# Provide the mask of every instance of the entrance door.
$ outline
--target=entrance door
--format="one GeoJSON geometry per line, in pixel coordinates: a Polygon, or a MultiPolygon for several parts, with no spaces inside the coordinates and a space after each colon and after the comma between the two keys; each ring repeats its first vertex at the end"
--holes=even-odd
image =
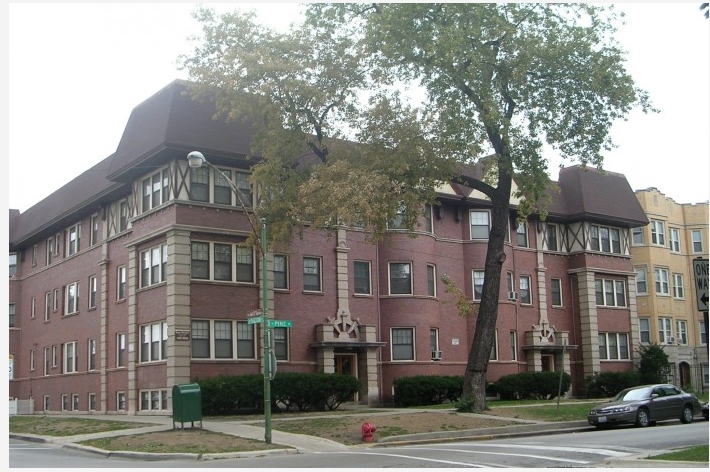
{"type": "Polygon", "coordinates": [[[541,354],[542,371],[553,371],[555,370],[554,361],[554,355],[550,354],[541,354]]]}
{"type": "MultiPolygon", "coordinates": [[[[335,373],[343,375],[351,375],[357,377],[356,368],[356,354],[334,354],[335,368],[335,373]]],[[[358,394],[356,393],[347,401],[358,401],[358,394]]]]}
{"type": "Polygon", "coordinates": [[[351,375],[356,376],[355,369],[355,354],[349,354],[345,355],[341,354],[337,354],[334,356],[335,364],[335,373],[343,375],[351,375]]]}

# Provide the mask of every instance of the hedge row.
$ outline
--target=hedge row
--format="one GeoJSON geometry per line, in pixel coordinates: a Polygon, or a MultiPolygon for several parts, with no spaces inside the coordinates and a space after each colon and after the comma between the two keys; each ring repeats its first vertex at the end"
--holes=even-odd
{"type": "Polygon", "coordinates": [[[393,401],[395,406],[399,407],[420,406],[439,404],[447,402],[455,403],[461,396],[463,389],[463,376],[423,376],[415,376],[398,378],[393,381],[394,393],[393,401]]]}
{"type": "MultiPolygon", "coordinates": [[[[313,410],[336,410],[342,402],[347,401],[360,389],[360,381],[353,376],[317,373],[279,373],[270,383],[270,393],[272,409],[278,411],[283,407],[286,411],[293,409],[298,411],[313,410]]],[[[264,378],[261,374],[238,375],[224,375],[211,378],[194,380],[200,387],[203,414],[213,416],[233,415],[246,412],[263,411],[264,393],[264,378]]]]}
{"type": "Polygon", "coordinates": [[[585,379],[585,390],[588,398],[596,398],[613,397],[623,389],[640,385],[641,378],[639,373],[635,371],[629,372],[613,372],[609,372],[595,373],[594,375],[585,379]]]}
{"type": "Polygon", "coordinates": [[[501,400],[514,400],[530,398],[535,399],[549,399],[557,397],[559,391],[562,396],[568,391],[571,386],[571,376],[566,373],[562,373],[562,379],[560,379],[560,373],[552,371],[547,371],[543,372],[525,372],[507,375],[500,378],[493,384],[493,387],[500,397],[501,400]]]}

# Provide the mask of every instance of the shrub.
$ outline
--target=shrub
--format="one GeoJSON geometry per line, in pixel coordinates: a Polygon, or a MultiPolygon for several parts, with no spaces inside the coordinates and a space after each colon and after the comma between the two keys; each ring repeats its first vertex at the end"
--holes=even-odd
{"type": "MultiPolygon", "coordinates": [[[[346,401],[359,391],[361,385],[359,380],[352,376],[320,373],[280,373],[271,381],[270,390],[272,407],[277,411],[282,404],[287,411],[294,409],[299,411],[310,410],[333,410],[338,408],[342,402],[346,401]]],[[[200,385],[203,414],[216,416],[237,414],[246,412],[263,411],[264,391],[264,377],[258,373],[240,376],[224,375],[202,380],[197,379],[194,381],[200,385]]]]}
{"type": "Polygon", "coordinates": [[[585,379],[585,390],[588,398],[599,398],[612,397],[625,388],[633,387],[640,384],[640,377],[638,372],[603,372],[601,373],[596,373],[592,376],[585,379]]]}
{"type": "Polygon", "coordinates": [[[549,371],[544,372],[525,372],[503,376],[494,383],[497,392],[502,400],[512,400],[532,398],[535,399],[548,399],[557,397],[558,391],[563,395],[568,391],[571,385],[571,376],[567,373],[562,373],[561,386],[560,383],[560,373],[549,371]]]}
{"type": "Polygon", "coordinates": [[[669,357],[664,351],[664,347],[657,343],[650,343],[652,344],[639,346],[637,350],[640,356],[640,360],[638,369],[640,378],[640,383],[644,384],[659,383],[666,382],[668,378],[670,369],[669,357]]]}
{"type": "Polygon", "coordinates": [[[463,390],[463,376],[447,376],[423,375],[397,378],[393,381],[394,393],[393,403],[396,407],[422,406],[440,404],[447,402],[455,403],[461,397],[463,390]]]}

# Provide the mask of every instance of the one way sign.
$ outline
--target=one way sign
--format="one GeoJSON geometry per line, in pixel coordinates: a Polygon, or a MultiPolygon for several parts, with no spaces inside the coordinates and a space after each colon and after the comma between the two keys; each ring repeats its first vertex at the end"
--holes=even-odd
{"type": "Polygon", "coordinates": [[[693,259],[693,268],[695,279],[697,302],[698,310],[702,312],[708,312],[708,303],[709,299],[708,294],[709,290],[708,289],[708,259],[698,259],[693,259]]]}

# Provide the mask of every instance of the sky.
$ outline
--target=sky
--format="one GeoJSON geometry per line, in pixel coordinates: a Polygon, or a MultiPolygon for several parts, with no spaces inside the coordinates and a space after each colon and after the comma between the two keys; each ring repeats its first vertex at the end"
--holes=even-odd
{"type": "MultiPolygon", "coordinates": [[[[115,152],[132,109],[177,78],[186,80],[188,72],[177,69],[177,57],[193,49],[187,38],[202,31],[190,14],[197,4],[187,3],[64,4],[12,3],[8,5],[8,141],[9,148],[8,207],[24,211],[108,156],[115,152]]],[[[639,87],[649,91],[653,104],[662,111],[648,116],[637,110],[611,128],[612,138],[620,147],[605,155],[604,169],[625,174],[633,190],[655,187],[678,203],[708,202],[710,173],[710,20],[706,20],[699,9],[700,2],[682,3],[621,3],[616,5],[626,13],[627,24],[616,34],[620,44],[628,53],[627,69],[639,87]]],[[[255,8],[261,22],[283,31],[298,14],[299,4],[258,3],[208,4],[220,11],[255,8]]],[[[551,177],[556,180],[558,159],[551,155],[551,177]]]]}

